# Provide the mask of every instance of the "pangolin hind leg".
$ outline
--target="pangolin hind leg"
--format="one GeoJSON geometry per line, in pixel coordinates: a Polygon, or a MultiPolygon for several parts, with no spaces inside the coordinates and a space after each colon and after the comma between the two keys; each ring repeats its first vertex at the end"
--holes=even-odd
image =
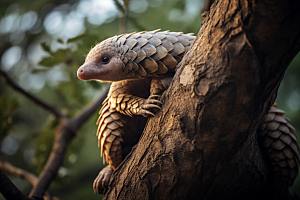
{"type": "Polygon", "coordinates": [[[103,102],[103,106],[99,113],[100,115],[97,122],[98,126],[97,134],[98,138],[98,146],[101,146],[101,156],[103,156],[103,162],[106,162],[110,165],[101,170],[94,182],[93,186],[95,194],[99,193],[99,194],[103,193],[104,188],[107,187],[109,180],[113,170],[121,163],[122,159],[122,151],[121,142],[123,142],[123,137],[122,135],[123,131],[123,127],[126,123],[126,119],[124,119],[122,115],[114,110],[109,108],[108,102],[107,100],[103,102]]]}
{"type": "Polygon", "coordinates": [[[112,173],[122,161],[122,157],[125,157],[131,150],[131,149],[138,141],[146,123],[146,119],[140,116],[127,117],[119,113],[131,116],[133,114],[143,115],[145,117],[152,115],[161,108],[157,105],[163,104],[158,99],[166,88],[167,89],[173,77],[169,76],[170,77],[158,78],[153,78],[151,82],[150,91],[150,96],[146,99],[122,93],[119,93],[113,97],[111,96],[103,102],[103,106],[99,113],[100,116],[97,122],[98,126],[97,134],[98,138],[98,145],[101,146],[101,155],[103,155],[103,161],[110,164],[103,169],[102,169],[96,178],[93,185],[95,195],[96,193],[102,194],[108,185],[112,173]],[[120,142],[124,142],[122,147],[120,142]]]}
{"type": "Polygon", "coordinates": [[[160,78],[153,78],[151,82],[150,91],[150,97],[155,98],[159,98],[166,89],[168,89],[169,86],[172,80],[174,74],[172,73],[170,73],[164,77],[160,78]]]}
{"type": "Polygon", "coordinates": [[[127,123],[124,117],[114,109],[111,109],[108,104],[108,101],[104,101],[103,106],[99,113],[100,113],[100,115],[97,121],[98,127],[97,131],[98,141],[98,146],[100,147],[101,145],[101,157],[103,154],[103,163],[108,162],[112,167],[114,169],[118,166],[122,159],[121,141],[122,142],[123,142],[123,138],[122,133],[124,132],[123,130],[123,126],[127,123]]]}
{"type": "Polygon", "coordinates": [[[107,188],[110,178],[113,172],[112,166],[110,165],[108,165],[100,171],[93,184],[94,194],[97,195],[97,191],[99,194],[103,194],[105,188],[107,188]]]}
{"type": "Polygon", "coordinates": [[[297,138],[294,127],[289,123],[287,118],[283,116],[285,111],[279,109],[278,105],[274,104],[269,111],[269,113],[264,117],[261,125],[258,131],[258,135],[260,140],[260,144],[265,154],[266,159],[270,169],[270,174],[272,186],[271,187],[272,193],[276,196],[280,196],[288,187],[292,185],[294,181],[298,174],[300,157],[299,154],[299,147],[297,142],[297,138]]]}

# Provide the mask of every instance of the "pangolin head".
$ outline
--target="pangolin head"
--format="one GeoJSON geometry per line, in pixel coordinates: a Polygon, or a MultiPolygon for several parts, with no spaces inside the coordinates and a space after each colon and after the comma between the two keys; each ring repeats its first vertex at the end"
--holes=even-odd
{"type": "Polygon", "coordinates": [[[82,80],[96,80],[104,82],[112,82],[119,81],[125,79],[125,75],[122,69],[124,69],[125,66],[122,59],[122,53],[118,47],[117,41],[119,36],[114,36],[103,41],[94,47],[88,54],[83,65],[78,69],[77,74],[78,78],[82,80]]]}
{"type": "Polygon", "coordinates": [[[77,75],[79,79],[86,80],[97,80],[105,82],[112,82],[131,79],[140,79],[146,77],[157,77],[170,71],[174,71],[177,64],[194,40],[196,37],[191,34],[184,34],[181,32],[160,31],[159,29],[152,31],[145,31],[137,33],[135,32],[112,37],[105,40],[92,49],[87,56],[85,62],[78,70],[77,75]]]}

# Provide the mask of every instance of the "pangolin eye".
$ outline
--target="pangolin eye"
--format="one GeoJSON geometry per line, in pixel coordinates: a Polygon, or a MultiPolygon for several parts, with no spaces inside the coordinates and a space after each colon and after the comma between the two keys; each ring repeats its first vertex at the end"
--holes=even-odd
{"type": "Polygon", "coordinates": [[[107,64],[110,60],[111,59],[107,56],[103,56],[105,57],[102,57],[102,63],[107,64]]]}

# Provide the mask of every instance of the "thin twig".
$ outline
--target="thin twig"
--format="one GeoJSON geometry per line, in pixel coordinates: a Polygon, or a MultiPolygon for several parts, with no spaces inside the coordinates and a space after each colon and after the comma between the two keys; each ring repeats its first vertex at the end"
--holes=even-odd
{"type": "Polygon", "coordinates": [[[34,200],[30,198],[29,198],[22,193],[10,180],[2,170],[0,168],[0,192],[4,197],[5,199],[16,200],[34,200]]]}
{"type": "Polygon", "coordinates": [[[79,111],[70,121],[70,127],[75,131],[80,128],[81,125],[94,113],[96,109],[100,107],[102,103],[105,99],[107,95],[109,88],[109,86],[107,86],[107,87],[103,93],[96,101],[92,102],[79,111]]]}
{"type": "MultiPolygon", "coordinates": [[[[55,141],[53,145],[52,151],[44,168],[44,169],[40,175],[37,183],[35,183],[36,180],[27,174],[26,176],[26,180],[33,185],[32,196],[34,199],[38,199],[42,198],[51,182],[55,176],[58,170],[62,163],[68,143],[74,137],[76,132],[81,125],[90,117],[101,104],[106,97],[108,89],[100,96],[98,100],[88,105],[78,112],[73,119],[69,119],[64,115],[55,107],[43,101],[27,92],[12,80],[8,76],[5,72],[0,69],[0,75],[7,84],[17,91],[21,93],[34,102],[55,114],[57,118],[61,119],[56,132],[55,137],[55,141]]],[[[9,169],[14,173],[19,175],[24,174],[25,171],[19,171],[8,165],[8,162],[5,166],[9,169]]]]}
{"type": "Polygon", "coordinates": [[[121,13],[126,14],[125,1],[124,3],[124,7],[118,0],[114,0],[114,2],[117,8],[121,13]]]}
{"type": "Polygon", "coordinates": [[[120,34],[123,34],[127,32],[127,15],[123,15],[120,19],[119,24],[119,30],[120,34]]]}
{"type": "MultiPolygon", "coordinates": [[[[38,177],[31,173],[27,171],[16,167],[7,162],[5,162],[0,159],[0,170],[2,170],[10,174],[25,180],[32,186],[35,187],[38,182],[38,177]]],[[[59,200],[59,198],[55,197],[51,198],[50,194],[47,192],[45,192],[43,198],[45,200],[59,200]]],[[[11,198],[11,197],[12,196],[8,197],[11,198]]]]}
{"type": "Polygon", "coordinates": [[[27,181],[30,185],[35,186],[37,184],[38,180],[37,176],[27,171],[16,167],[7,162],[0,160],[0,169],[8,173],[23,179],[27,181]]]}
{"type": "Polygon", "coordinates": [[[24,90],[21,86],[16,83],[0,68],[0,75],[5,83],[10,86],[15,90],[19,92],[29,99],[36,103],[38,105],[51,112],[52,113],[59,119],[66,117],[63,113],[58,110],[55,106],[51,105],[35,96],[28,92],[24,90]]]}
{"type": "Polygon", "coordinates": [[[127,10],[130,0],[123,0],[124,5],[121,4],[118,0],[114,0],[114,2],[118,10],[121,12],[122,16],[120,17],[119,26],[119,30],[120,34],[123,34],[127,32],[127,10]]]}

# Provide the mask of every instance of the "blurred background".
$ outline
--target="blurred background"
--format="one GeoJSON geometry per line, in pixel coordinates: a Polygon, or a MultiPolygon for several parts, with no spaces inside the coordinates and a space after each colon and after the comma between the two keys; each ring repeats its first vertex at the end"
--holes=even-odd
{"type": "MultiPolygon", "coordinates": [[[[104,84],[96,82],[85,82],[78,79],[75,72],[84,61],[85,56],[94,45],[109,37],[120,34],[119,20],[124,16],[121,8],[125,3],[121,0],[27,0],[0,0],[0,68],[25,89],[44,100],[56,106],[66,114],[71,117],[88,103],[103,93],[104,84]]],[[[5,85],[2,79],[0,79],[0,158],[16,166],[38,175],[45,163],[52,147],[54,129],[58,123],[54,116],[5,85]]],[[[95,134],[97,128],[95,123],[98,116],[97,111],[80,130],[69,146],[63,165],[59,170],[58,175],[51,185],[49,192],[52,196],[56,196],[63,200],[74,199],[100,199],[93,194],[92,185],[94,179],[103,165],[100,157],[95,134]]],[[[161,29],[166,30],[198,33],[202,19],[201,10],[205,4],[204,0],[124,0],[127,7],[127,32],[161,29]]],[[[300,54],[298,54],[288,68],[279,90],[277,102],[291,120],[296,129],[300,131],[300,54]]],[[[26,181],[14,176],[8,175],[16,186],[26,194],[30,193],[31,187],[26,181]]],[[[300,177],[292,187],[300,194],[300,177]]],[[[4,199],[0,194],[0,200],[4,199]]]]}

